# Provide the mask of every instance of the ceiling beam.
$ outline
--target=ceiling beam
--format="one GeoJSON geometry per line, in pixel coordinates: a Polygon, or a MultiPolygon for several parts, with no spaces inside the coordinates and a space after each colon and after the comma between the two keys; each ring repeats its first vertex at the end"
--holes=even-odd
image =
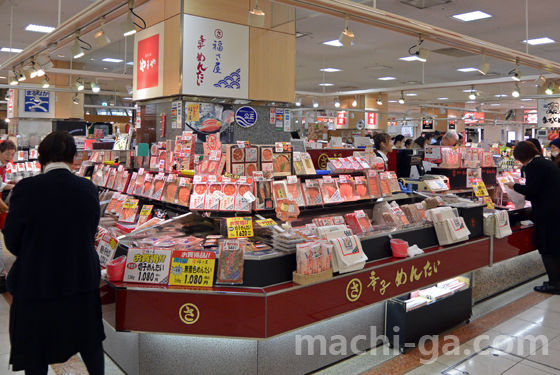
{"type": "Polygon", "coordinates": [[[522,65],[554,73],[560,74],[560,63],[545,59],[464,35],[445,29],[381,10],[370,6],[344,0],[271,0],[275,2],[306,9],[341,18],[349,17],[350,20],[404,34],[416,37],[422,36],[424,40],[428,40],[477,54],[485,53],[487,57],[491,57],[515,63],[517,61],[522,65]]]}
{"type": "Polygon", "coordinates": [[[120,96],[127,97],[131,95],[125,92],[105,91],[100,91],[96,93],[89,91],[82,90],[81,92],[76,89],[68,88],[58,88],[50,86],[49,88],[42,88],[41,85],[28,85],[20,84],[18,85],[0,84],[0,89],[12,89],[33,90],[48,91],[63,92],[67,92],[80,93],[92,95],[101,95],[120,96]]]}
{"type": "Polygon", "coordinates": [[[70,69],[52,68],[46,71],[50,74],[52,73],[54,74],[67,75],[87,77],[95,77],[101,80],[105,79],[110,80],[114,80],[133,81],[133,75],[127,74],[110,73],[93,71],[80,70],[70,69]]]}

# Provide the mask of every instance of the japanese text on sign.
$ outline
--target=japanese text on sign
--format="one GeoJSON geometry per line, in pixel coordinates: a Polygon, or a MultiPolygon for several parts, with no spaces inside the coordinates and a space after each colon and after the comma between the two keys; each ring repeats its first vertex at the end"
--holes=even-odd
{"type": "Polygon", "coordinates": [[[254,236],[253,231],[253,225],[251,217],[237,217],[235,218],[227,218],[228,238],[233,238],[250,237],[254,236]]]}
{"type": "Polygon", "coordinates": [[[212,287],[213,284],[216,254],[212,252],[192,251],[174,251],[172,257],[169,284],[172,285],[195,286],[212,287]]]}
{"type": "Polygon", "coordinates": [[[171,251],[169,250],[141,249],[129,249],[127,257],[127,264],[125,269],[124,282],[130,282],[153,283],[160,284],[168,284],[168,279],[169,267],[171,259],[171,251]]]}

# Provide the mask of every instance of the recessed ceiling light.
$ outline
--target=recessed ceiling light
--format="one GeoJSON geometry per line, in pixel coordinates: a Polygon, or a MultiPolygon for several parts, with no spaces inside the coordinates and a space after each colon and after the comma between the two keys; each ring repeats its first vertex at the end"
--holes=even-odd
{"type": "Polygon", "coordinates": [[[492,103],[491,106],[499,106],[502,104],[498,103],[492,103]]]}
{"type": "Polygon", "coordinates": [[[407,93],[406,96],[417,96],[417,94],[415,93],[407,93]]]}
{"type": "Polygon", "coordinates": [[[101,60],[101,61],[105,62],[109,62],[118,63],[124,61],[121,59],[106,58],[101,60]]]}
{"type": "Polygon", "coordinates": [[[121,99],[126,100],[133,100],[133,98],[131,97],[124,97],[121,99]]]}
{"type": "Polygon", "coordinates": [[[94,58],[90,58],[91,62],[92,61],[96,60],[94,58]]]}
{"type": "Polygon", "coordinates": [[[376,79],[380,80],[394,80],[397,78],[388,76],[386,77],[382,77],[376,79]]]}
{"type": "Polygon", "coordinates": [[[547,44],[556,43],[556,41],[552,39],[547,37],[542,37],[544,38],[537,38],[525,40],[522,41],[522,43],[527,43],[531,45],[538,45],[547,44]]]}
{"type": "Polygon", "coordinates": [[[329,83],[320,83],[319,86],[332,86],[335,84],[329,83]]]}
{"type": "Polygon", "coordinates": [[[30,31],[44,33],[49,33],[55,29],[55,27],[46,26],[31,24],[29,24],[25,29],[26,31],[30,31]]]}
{"type": "Polygon", "coordinates": [[[443,97],[439,98],[436,99],[440,100],[446,100],[450,99],[446,97],[443,97]]]}
{"type": "Polygon", "coordinates": [[[466,101],[468,102],[464,102],[467,103],[476,103],[476,101],[466,101]]]}
{"type": "Polygon", "coordinates": [[[410,85],[416,84],[419,82],[413,81],[408,81],[407,84],[410,85]]]}
{"type": "Polygon", "coordinates": [[[461,91],[468,93],[469,93],[475,90],[473,89],[465,89],[461,91]]]}
{"type": "Polygon", "coordinates": [[[478,71],[478,69],[473,67],[468,67],[470,68],[461,68],[457,69],[457,71],[464,72],[469,72],[478,71]]]}
{"type": "MultiPolygon", "coordinates": [[[[328,41],[321,43],[323,44],[336,47],[341,47],[344,45],[337,39],[329,41],[328,41]]],[[[352,45],[356,44],[352,42],[352,45]]]]}
{"type": "Polygon", "coordinates": [[[61,54],[56,55],[60,58],[63,58],[67,55],[61,54]]]}
{"type": "Polygon", "coordinates": [[[6,52],[19,53],[23,51],[23,49],[13,48],[12,47],[10,52],[10,48],[6,47],[2,47],[0,50],[0,52],[6,52]]]}
{"type": "Polygon", "coordinates": [[[333,68],[323,68],[325,69],[321,69],[318,71],[331,72],[337,72],[342,71],[341,69],[333,68]]]}
{"type": "Polygon", "coordinates": [[[531,101],[535,99],[528,98],[519,99],[522,101],[531,101]]]}
{"type": "Polygon", "coordinates": [[[0,76],[0,79],[5,79],[7,77],[4,76],[0,76]]]}
{"type": "Polygon", "coordinates": [[[125,65],[133,65],[133,62],[129,62],[125,65]]]}
{"type": "Polygon", "coordinates": [[[454,15],[451,17],[464,22],[468,22],[483,19],[492,17],[491,15],[481,11],[476,11],[465,13],[454,15]]]}
{"type": "Polygon", "coordinates": [[[106,67],[102,68],[105,70],[108,70],[108,68],[106,67]]]}
{"type": "Polygon", "coordinates": [[[409,61],[420,61],[420,59],[415,55],[410,55],[412,56],[408,56],[399,58],[399,60],[407,61],[411,62],[409,61]]]}
{"type": "Polygon", "coordinates": [[[508,95],[506,94],[499,94],[495,95],[495,97],[508,97],[508,95]]]}
{"type": "Polygon", "coordinates": [[[395,103],[398,101],[394,100],[388,100],[389,103],[395,103]]]}

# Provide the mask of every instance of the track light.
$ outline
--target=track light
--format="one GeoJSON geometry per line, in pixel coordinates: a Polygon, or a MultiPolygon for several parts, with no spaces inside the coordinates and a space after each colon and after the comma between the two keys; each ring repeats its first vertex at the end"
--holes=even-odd
{"type": "Polygon", "coordinates": [[[10,79],[10,85],[18,85],[19,83],[18,79],[17,78],[18,76],[14,69],[13,71],[12,69],[13,75],[10,79]]]}
{"type": "Polygon", "coordinates": [[[104,29],[105,17],[101,17],[100,20],[101,25],[101,29],[97,32],[95,33],[94,40],[98,47],[99,48],[101,48],[110,43],[110,40],[104,31],[104,29]]]}
{"type": "Polygon", "coordinates": [[[255,0],[255,7],[249,12],[248,25],[254,27],[260,27],[260,28],[264,27],[265,17],[265,13],[258,6],[258,0],[255,0]]]}
{"type": "Polygon", "coordinates": [[[127,84],[126,86],[127,92],[130,95],[134,94],[133,93],[133,86],[131,84],[127,84]]]}
{"type": "Polygon", "coordinates": [[[50,81],[49,77],[45,75],[45,78],[42,83],[42,87],[44,88],[48,88],[50,86],[49,81],[50,81]]]}
{"type": "Polygon", "coordinates": [[[76,37],[74,45],[71,48],[71,52],[74,59],[77,59],[83,56],[84,55],[84,51],[83,50],[80,46],[78,42],[78,37],[76,37]]]}
{"type": "Polygon", "coordinates": [[[39,55],[36,60],[37,63],[39,67],[38,74],[40,76],[44,75],[45,71],[50,69],[54,66],[48,55],[39,55]],[[41,74],[40,70],[44,72],[41,74]]]}
{"type": "Polygon", "coordinates": [[[552,82],[550,82],[545,92],[547,95],[551,95],[554,94],[554,86],[552,82]]]}
{"type": "Polygon", "coordinates": [[[515,89],[512,93],[512,96],[515,97],[519,97],[521,93],[519,86],[516,83],[516,87],[515,89]]]}
{"type": "Polygon", "coordinates": [[[471,86],[471,91],[469,95],[469,99],[471,100],[475,100],[477,96],[477,93],[475,89],[474,90],[474,85],[471,86]]]}
{"type": "Polygon", "coordinates": [[[377,104],[378,105],[382,105],[383,103],[381,97],[381,92],[378,97],[376,102],[377,104]]]}
{"type": "Polygon", "coordinates": [[[79,104],[79,102],[78,93],[76,93],[72,98],[73,103],[75,104],[79,104]]]}
{"type": "Polygon", "coordinates": [[[82,90],[84,89],[84,84],[83,79],[82,77],[78,77],[78,79],[76,81],[76,86],[77,90],[81,91],[82,90]]]}
{"type": "Polygon", "coordinates": [[[96,80],[91,82],[91,88],[92,92],[97,93],[100,91],[100,87],[98,83],[97,82],[97,78],[96,80]]]}
{"type": "Polygon", "coordinates": [[[121,28],[124,36],[128,36],[132,35],[136,33],[136,30],[134,22],[132,20],[132,10],[129,10],[127,15],[127,19],[125,21],[121,22],[121,28]]]}
{"type": "Polygon", "coordinates": [[[301,98],[299,97],[300,96],[296,97],[295,101],[295,105],[299,107],[301,106],[302,102],[301,98]]]}
{"type": "Polygon", "coordinates": [[[418,44],[413,46],[409,49],[409,54],[412,55],[416,55],[416,56],[419,61],[426,62],[429,52],[429,50],[421,47],[422,44],[424,40],[422,35],[420,35],[418,44]],[[411,50],[416,47],[418,47],[418,49],[415,53],[411,53],[411,50]]]}
{"type": "Polygon", "coordinates": [[[404,104],[405,102],[404,94],[402,90],[401,92],[401,96],[398,101],[400,104],[404,104]]]}
{"type": "Polygon", "coordinates": [[[346,16],[345,23],[345,28],[341,34],[339,38],[339,42],[343,45],[347,47],[352,45],[352,42],[354,38],[354,34],[348,27],[349,17],[348,13],[346,16]]]}
{"type": "Polygon", "coordinates": [[[26,77],[22,69],[21,68],[17,76],[17,80],[20,82],[25,81],[26,79],[26,77]]]}
{"type": "Polygon", "coordinates": [[[34,97],[33,101],[37,103],[41,102],[41,100],[38,94],[37,93],[34,97]]]}
{"type": "Polygon", "coordinates": [[[314,108],[317,108],[319,105],[318,101],[316,100],[318,99],[313,99],[313,100],[312,104],[314,108]]]}
{"type": "Polygon", "coordinates": [[[115,106],[115,101],[111,100],[109,100],[108,103],[109,106],[115,106]]]}
{"type": "Polygon", "coordinates": [[[352,101],[352,105],[353,107],[357,107],[358,103],[357,100],[357,96],[355,96],[355,98],[353,102],[352,101]]]}
{"type": "Polygon", "coordinates": [[[35,68],[35,64],[32,60],[32,64],[30,70],[29,77],[32,79],[36,77],[37,75],[37,70],[35,68]]]}
{"type": "Polygon", "coordinates": [[[337,108],[339,108],[341,105],[340,101],[338,97],[337,96],[334,102],[334,106],[337,108]]]}
{"type": "Polygon", "coordinates": [[[513,72],[512,79],[516,81],[520,81],[523,75],[522,72],[519,71],[519,62],[517,59],[516,63],[516,67],[514,71],[510,72],[511,75],[513,72]]]}
{"type": "Polygon", "coordinates": [[[535,84],[539,86],[539,87],[545,84],[546,83],[546,79],[543,75],[542,72],[539,77],[535,80],[535,84]]]}
{"type": "Polygon", "coordinates": [[[486,75],[488,72],[490,68],[490,64],[489,63],[485,61],[485,52],[483,52],[482,55],[483,61],[478,70],[481,74],[486,75]]]}
{"type": "Polygon", "coordinates": [[[4,98],[7,102],[10,98],[10,93],[8,90],[5,95],[5,98],[4,98]]]}

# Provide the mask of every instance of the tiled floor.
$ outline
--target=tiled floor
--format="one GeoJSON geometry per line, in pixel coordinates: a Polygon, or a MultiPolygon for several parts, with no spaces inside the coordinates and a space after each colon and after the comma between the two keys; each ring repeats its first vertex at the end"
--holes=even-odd
{"type": "MultiPolygon", "coordinates": [[[[9,312],[11,297],[8,293],[4,293],[0,299],[0,375],[19,374],[24,375],[24,371],[14,372],[9,369],[9,359],[10,347],[8,330],[9,322],[9,312]]],[[[48,375],[87,375],[88,373],[84,365],[79,356],[74,356],[67,362],[63,364],[56,364],[49,367],[48,375]]],[[[105,375],[125,375],[114,363],[108,356],[105,356],[105,375]]],[[[9,270],[16,258],[5,250],[4,254],[6,267],[9,270]]]]}

